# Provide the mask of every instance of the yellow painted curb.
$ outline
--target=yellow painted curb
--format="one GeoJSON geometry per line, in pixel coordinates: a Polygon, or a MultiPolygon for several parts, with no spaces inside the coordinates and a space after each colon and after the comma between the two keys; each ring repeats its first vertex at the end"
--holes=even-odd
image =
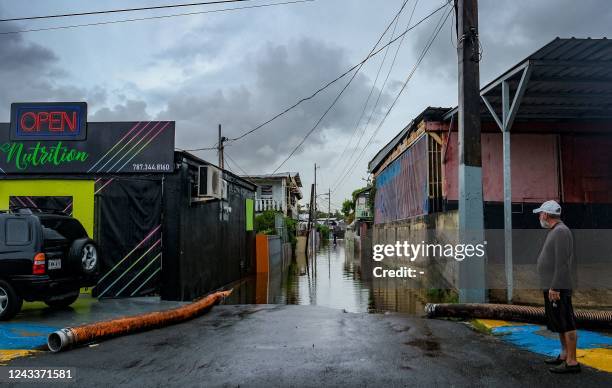
{"type": "Polygon", "coordinates": [[[577,358],[580,363],[593,368],[603,371],[607,372],[612,373],[612,348],[595,348],[593,349],[577,349],[577,358]]]}
{"type": "Polygon", "coordinates": [[[527,323],[521,323],[505,321],[501,320],[481,319],[477,319],[475,320],[483,325],[488,329],[505,326],[520,326],[527,325],[527,323]]]}
{"type": "Polygon", "coordinates": [[[6,362],[16,358],[23,357],[39,352],[35,350],[0,350],[0,365],[6,365],[6,362]]]}

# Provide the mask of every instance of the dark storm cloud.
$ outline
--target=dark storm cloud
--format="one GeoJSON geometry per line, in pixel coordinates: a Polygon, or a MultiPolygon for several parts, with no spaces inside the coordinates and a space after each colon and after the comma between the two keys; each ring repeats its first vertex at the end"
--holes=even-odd
{"type": "Polygon", "coordinates": [[[234,36],[240,34],[244,28],[243,24],[230,20],[229,22],[200,26],[188,32],[181,36],[179,41],[170,47],[162,50],[154,55],[154,60],[167,60],[188,67],[194,60],[203,59],[207,61],[212,61],[219,57],[227,47],[227,37],[234,36]]]}
{"type": "MultiPolygon", "coordinates": [[[[485,0],[479,2],[479,27],[480,37],[483,48],[483,59],[481,63],[481,83],[488,82],[556,37],[599,38],[612,35],[612,9],[609,0],[521,0],[507,1],[485,0]]],[[[456,48],[456,36],[451,37],[451,28],[455,28],[452,14],[423,63],[423,70],[431,76],[452,80],[457,79],[456,48]]],[[[428,28],[418,29],[411,41],[414,54],[421,51],[430,34],[433,23],[428,28]]]]}
{"type": "MultiPolygon", "coordinates": [[[[55,53],[39,44],[30,42],[22,34],[0,35],[0,116],[3,121],[8,121],[11,102],[30,101],[47,101],[54,100],[59,101],[82,100],[88,97],[90,101],[94,103],[103,102],[106,97],[105,91],[97,87],[87,93],[84,89],[70,85],[67,81],[67,74],[59,65],[59,60],[55,53]]],[[[12,31],[17,30],[21,27],[14,23],[1,23],[0,31],[12,31]]]]}
{"type": "MultiPolygon", "coordinates": [[[[292,104],[351,67],[344,50],[313,39],[304,39],[285,45],[268,44],[245,60],[243,68],[247,78],[252,78],[254,83],[208,91],[205,79],[190,78],[179,90],[169,91],[167,108],[157,116],[162,119],[177,120],[177,145],[182,148],[206,147],[216,143],[217,123],[222,123],[227,137],[234,137],[267,120],[282,109],[292,104]]],[[[349,78],[347,77],[314,99],[304,103],[290,113],[239,142],[233,143],[228,151],[241,160],[245,160],[247,155],[250,164],[268,173],[291,150],[312,127],[328,107],[349,78]]],[[[366,98],[371,88],[371,80],[360,74],[354,80],[334,108],[311,136],[298,155],[313,146],[320,147],[331,137],[337,138],[352,133],[366,98]]],[[[385,92],[377,109],[378,115],[390,99],[385,92]]],[[[378,88],[372,96],[377,97],[378,88]]]]}
{"type": "Polygon", "coordinates": [[[112,108],[105,107],[97,110],[94,114],[89,114],[88,121],[124,121],[129,120],[133,121],[150,119],[150,117],[146,110],[147,105],[144,101],[128,100],[125,103],[116,105],[112,108]]]}

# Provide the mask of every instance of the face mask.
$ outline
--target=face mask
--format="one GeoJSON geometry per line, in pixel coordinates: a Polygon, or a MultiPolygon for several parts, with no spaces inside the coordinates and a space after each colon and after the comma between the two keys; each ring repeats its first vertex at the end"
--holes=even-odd
{"type": "Polygon", "coordinates": [[[540,220],[540,224],[542,228],[548,229],[550,228],[550,224],[546,221],[544,220],[540,220]]]}

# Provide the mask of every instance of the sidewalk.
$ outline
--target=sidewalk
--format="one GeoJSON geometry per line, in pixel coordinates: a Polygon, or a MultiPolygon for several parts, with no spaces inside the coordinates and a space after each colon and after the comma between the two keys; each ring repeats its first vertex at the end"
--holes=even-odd
{"type": "MultiPolygon", "coordinates": [[[[560,346],[557,334],[548,331],[545,326],[496,320],[478,319],[472,322],[478,328],[484,328],[493,335],[498,336],[504,341],[535,353],[553,357],[560,353],[560,346]]],[[[577,360],[582,364],[606,372],[612,373],[612,335],[608,334],[585,330],[578,330],[578,339],[577,360]]]]}
{"type": "Polygon", "coordinates": [[[168,309],[179,306],[182,302],[174,302],[162,301],[157,297],[144,297],[125,299],[106,299],[100,301],[88,294],[81,294],[78,300],[69,308],[61,310],[54,310],[49,308],[41,302],[24,303],[23,309],[13,320],[0,323],[0,365],[5,365],[9,360],[33,354],[42,350],[47,350],[47,336],[54,331],[64,328],[126,316],[168,309]]]}

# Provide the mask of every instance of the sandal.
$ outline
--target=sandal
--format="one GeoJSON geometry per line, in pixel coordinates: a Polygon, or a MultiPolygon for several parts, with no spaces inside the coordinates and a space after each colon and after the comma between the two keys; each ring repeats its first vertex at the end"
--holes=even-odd
{"type": "Polygon", "coordinates": [[[556,358],[549,358],[545,360],[544,361],[545,364],[550,365],[558,365],[562,364],[565,360],[560,358],[560,354],[559,356],[558,354],[556,358]]]}
{"type": "Polygon", "coordinates": [[[575,373],[579,373],[581,372],[581,368],[580,364],[573,365],[569,365],[564,361],[563,363],[555,367],[549,369],[550,372],[554,373],[563,374],[575,373]]]}

